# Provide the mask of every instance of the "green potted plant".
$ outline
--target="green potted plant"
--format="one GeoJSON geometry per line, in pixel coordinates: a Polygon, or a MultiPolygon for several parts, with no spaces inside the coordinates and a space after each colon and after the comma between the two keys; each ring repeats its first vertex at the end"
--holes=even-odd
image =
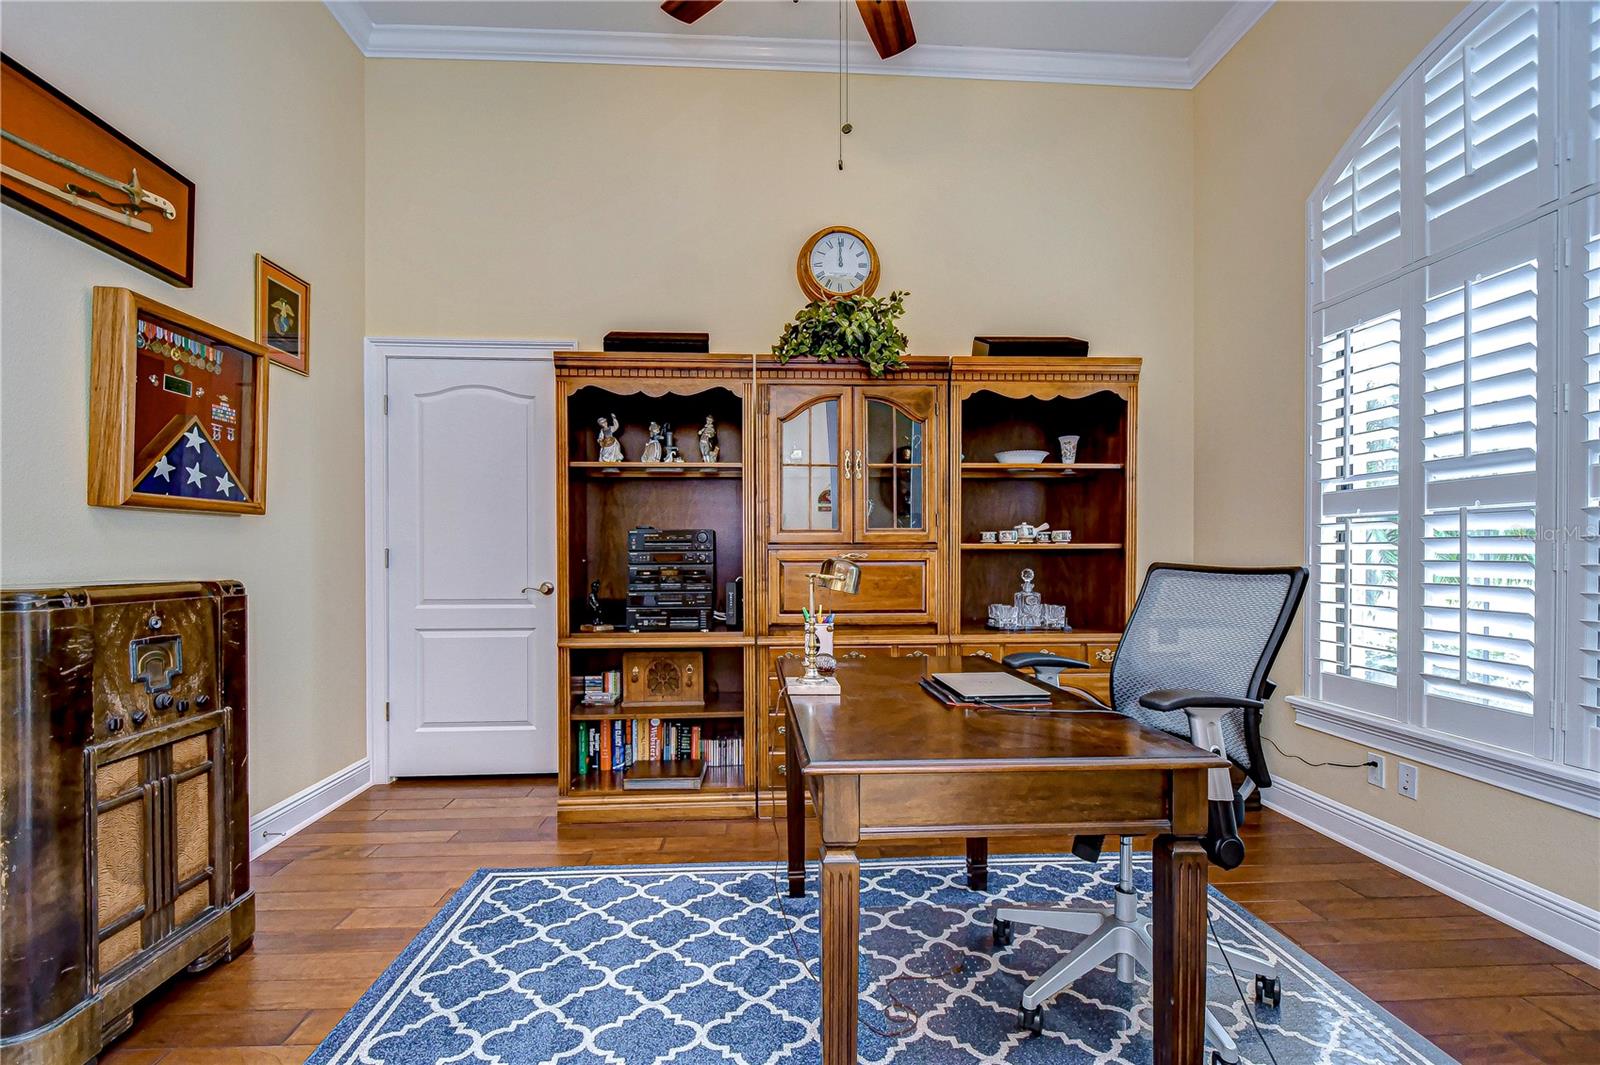
{"type": "Polygon", "coordinates": [[[813,301],[799,311],[793,321],[787,324],[772,350],[781,364],[797,358],[809,357],[824,363],[853,360],[861,362],[873,377],[880,377],[889,371],[902,368],[908,339],[895,323],[905,313],[904,300],[909,293],[895,290],[886,297],[852,296],[813,301]]]}

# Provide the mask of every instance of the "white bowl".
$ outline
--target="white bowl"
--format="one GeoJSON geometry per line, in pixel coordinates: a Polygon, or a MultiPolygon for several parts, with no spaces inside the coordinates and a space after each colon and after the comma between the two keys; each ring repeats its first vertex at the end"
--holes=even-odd
{"type": "Polygon", "coordinates": [[[999,463],[1014,464],[1036,464],[1044,462],[1047,458],[1049,453],[1043,450],[1008,450],[996,452],[995,458],[999,463]]]}

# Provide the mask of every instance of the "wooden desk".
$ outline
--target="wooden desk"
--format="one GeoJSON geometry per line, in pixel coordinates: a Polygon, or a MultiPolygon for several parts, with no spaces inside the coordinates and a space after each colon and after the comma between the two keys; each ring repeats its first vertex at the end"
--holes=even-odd
{"type": "MultiPolygon", "coordinates": [[[[1208,865],[1200,840],[1207,828],[1206,770],[1223,762],[1183,740],[1116,714],[1035,715],[946,708],[918,687],[922,673],[1003,668],[978,658],[877,659],[840,664],[841,697],[786,696],[789,895],[804,894],[804,791],[808,787],[819,818],[821,840],[821,1028],[824,1065],[855,1065],[857,1054],[859,899],[859,842],[889,838],[967,836],[969,884],[985,883],[988,836],[1063,833],[1154,835],[1154,1048],[1156,1065],[1197,1065],[1203,1049],[1208,865]]],[[[1054,705],[1068,709],[1087,705],[1059,692],[1054,705]]],[[[796,662],[779,667],[796,673],[796,662]]]]}

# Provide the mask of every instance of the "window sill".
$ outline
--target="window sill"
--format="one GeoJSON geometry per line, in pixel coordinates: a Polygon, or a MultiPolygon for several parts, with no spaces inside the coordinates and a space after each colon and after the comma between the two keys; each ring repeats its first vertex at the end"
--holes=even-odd
{"type": "Polygon", "coordinates": [[[1335,704],[1302,696],[1289,696],[1286,701],[1295,711],[1295,723],[1326,734],[1367,745],[1475,780],[1594,817],[1600,817],[1600,774],[1541,760],[1430,731],[1335,704]]]}

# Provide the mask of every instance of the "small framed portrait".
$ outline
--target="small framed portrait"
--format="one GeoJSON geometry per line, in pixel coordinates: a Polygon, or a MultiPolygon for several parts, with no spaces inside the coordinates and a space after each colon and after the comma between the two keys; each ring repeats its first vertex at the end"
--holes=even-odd
{"type": "Polygon", "coordinates": [[[309,375],[310,317],[310,284],[257,253],[256,260],[256,340],[271,350],[271,361],[303,375],[309,375]]]}

